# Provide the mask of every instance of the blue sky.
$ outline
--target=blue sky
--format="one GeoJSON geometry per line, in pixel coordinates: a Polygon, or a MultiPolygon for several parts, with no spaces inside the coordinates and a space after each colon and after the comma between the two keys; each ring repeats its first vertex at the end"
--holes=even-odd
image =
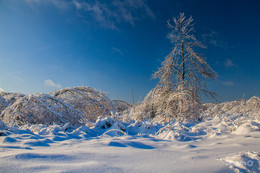
{"type": "MultiPolygon", "coordinates": [[[[133,87],[135,100],[142,99],[156,84],[157,80],[150,80],[151,76],[158,68],[173,46],[167,37],[169,30],[166,25],[167,20],[183,12],[188,16],[192,15],[195,22],[196,37],[207,45],[207,49],[200,50],[211,66],[218,74],[218,79],[214,81],[208,81],[208,88],[218,94],[220,101],[235,100],[243,97],[248,98],[254,95],[260,96],[260,56],[260,33],[260,1],[256,0],[224,0],[165,0],[161,1],[151,0],[115,0],[103,1],[91,0],[87,1],[79,0],[0,0],[0,88],[7,91],[28,93],[43,92],[47,93],[60,88],[85,85],[96,88],[108,93],[111,99],[121,99],[131,103],[131,91],[133,87]]],[[[209,99],[202,98],[206,101],[214,101],[209,99]]]]}

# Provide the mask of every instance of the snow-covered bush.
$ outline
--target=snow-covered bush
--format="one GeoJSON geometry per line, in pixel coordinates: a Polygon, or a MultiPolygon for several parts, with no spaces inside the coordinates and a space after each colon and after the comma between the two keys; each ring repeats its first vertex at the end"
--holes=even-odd
{"type": "Polygon", "coordinates": [[[117,111],[121,114],[126,110],[130,108],[131,107],[127,102],[120,100],[112,100],[115,105],[116,105],[117,109],[117,111]]]}
{"type": "Polygon", "coordinates": [[[138,119],[142,120],[147,119],[154,119],[158,122],[162,121],[166,122],[167,121],[172,121],[173,119],[181,121],[190,120],[198,120],[200,113],[201,105],[199,101],[195,100],[193,96],[191,91],[185,90],[181,92],[169,90],[165,91],[162,87],[158,87],[151,91],[150,91],[142,103],[132,108],[130,114],[135,120],[138,119]]]}
{"type": "Polygon", "coordinates": [[[113,136],[126,135],[125,131],[126,131],[127,128],[123,122],[115,119],[116,118],[110,117],[105,117],[99,116],[97,120],[95,125],[94,130],[98,132],[98,134],[102,134],[102,136],[113,136]]]}
{"type": "Polygon", "coordinates": [[[2,96],[9,105],[12,105],[18,98],[26,96],[24,94],[18,93],[14,93],[2,92],[1,94],[0,92],[0,96],[2,96]]]}
{"type": "Polygon", "coordinates": [[[1,113],[8,105],[8,104],[4,98],[0,96],[0,115],[1,113]]]}
{"type": "Polygon", "coordinates": [[[50,94],[66,103],[70,104],[73,108],[78,110],[84,113],[85,117],[90,121],[95,122],[98,116],[111,116],[111,112],[116,112],[116,105],[103,93],[96,89],[89,87],[84,86],[82,87],[77,87],[61,89],[60,91],[50,93],[50,94]]]}
{"type": "Polygon", "coordinates": [[[86,123],[86,119],[84,115],[80,111],[76,110],[69,105],[56,98],[49,95],[43,94],[33,94],[35,95],[30,95],[18,98],[13,104],[9,106],[2,112],[1,117],[2,121],[9,125],[39,124],[50,125],[54,124],[63,125],[69,122],[73,126],[77,126],[82,125],[86,123]]]}
{"type": "Polygon", "coordinates": [[[260,119],[260,98],[255,96],[250,99],[246,101],[247,100],[242,99],[229,102],[219,103],[218,104],[210,103],[204,105],[205,109],[202,114],[202,117],[205,119],[211,118],[225,113],[226,114],[233,114],[233,115],[237,114],[241,115],[246,115],[254,117],[258,119],[260,119]]]}
{"type": "Polygon", "coordinates": [[[105,117],[99,116],[97,119],[95,126],[95,127],[105,129],[112,127],[115,122],[115,120],[113,118],[109,117],[105,117]]]}

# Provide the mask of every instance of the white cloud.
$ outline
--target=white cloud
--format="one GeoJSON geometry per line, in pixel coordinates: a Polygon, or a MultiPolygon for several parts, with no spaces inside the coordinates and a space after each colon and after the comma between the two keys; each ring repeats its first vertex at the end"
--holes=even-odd
{"type": "Polygon", "coordinates": [[[25,2],[32,3],[38,3],[42,1],[43,0],[25,0],[25,2]]]}
{"type": "MultiPolygon", "coordinates": [[[[104,1],[100,1],[94,0],[96,1],[73,0],[69,1],[63,0],[23,0],[27,3],[40,5],[45,3],[49,3],[60,9],[64,9],[73,8],[82,13],[84,17],[84,19],[86,15],[95,20],[92,24],[97,24],[103,27],[118,30],[116,24],[123,22],[128,23],[135,26],[135,22],[147,17],[155,19],[155,15],[148,5],[146,0],[118,0],[104,1]]],[[[86,18],[87,22],[89,22],[89,18],[86,18]]]]}
{"type": "Polygon", "coordinates": [[[228,86],[233,86],[234,84],[234,82],[230,81],[222,81],[222,84],[228,86]]]}
{"type": "Polygon", "coordinates": [[[232,60],[227,58],[224,63],[225,67],[229,68],[227,67],[234,67],[238,65],[234,64],[232,60]]]}
{"type": "Polygon", "coordinates": [[[61,84],[57,84],[52,81],[53,80],[48,79],[44,81],[44,85],[48,87],[61,88],[62,87],[61,84]]]}
{"type": "Polygon", "coordinates": [[[4,89],[0,87],[0,93],[2,92],[6,92],[5,91],[4,89]]]}
{"type": "Polygon", "coordinates": [[[208,44],[212,45],[216,47],[221,47],[219,48],[227,49],[229,46],[229,44],[221,39],[221,37],[219,33],[213,30],[211,31],[210,32],[206,34],[202,34],[202,37],[203,41],[207,43],[208,44]]]}
{"type": "Polygon", "coordinates": [[[123,53],[121,49],[114,47],[112,47],[112,51],[117,53],[121,55],[123,55],[123,53]]]}
{"type": "Polygon", "coordinates": [[[65,9],[69,7],[70,5],[71,7],[71,3],[70,1],[60,0],[23,0],[26,2],[32,4],[37,4],[50,3],[56,7],[61,9],[65,9]]]}

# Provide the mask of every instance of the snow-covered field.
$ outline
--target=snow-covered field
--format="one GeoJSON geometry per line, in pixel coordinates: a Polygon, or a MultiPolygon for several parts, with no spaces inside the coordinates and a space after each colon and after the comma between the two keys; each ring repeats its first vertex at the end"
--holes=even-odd
{"type": "Polygon", "coordinates": [[[223,114],[199,123],[186,123],[174,122],[171,124],[158,124],[149,122],[133,121],[128,123],[124,123],[108,117],[104,118],[100,117],[92,127],[82,126],[77,129],[71,129],[68,123],[63,126],[55,125],[50,126],[40,125],[24,125],[19,127],[8,127],[0,121],[0,172],[8,173],[9,172],[260,172],[259,166],[260,162],[260,121],[249,116],[223,114]]]}

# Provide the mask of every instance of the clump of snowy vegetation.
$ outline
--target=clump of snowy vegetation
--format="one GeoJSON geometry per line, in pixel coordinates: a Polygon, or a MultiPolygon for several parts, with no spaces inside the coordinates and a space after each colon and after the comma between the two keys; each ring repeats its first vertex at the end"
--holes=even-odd
{"type": "Polygon", "coordinates": [[[131,106],[131,105],[126,102],[122,100],[112,100],[112,102],[116,105],[117,109],[117,111],[119,114],[123,114],[123,112],[128,110],[131,106]]]}
{"type": "Polygon", "coordinates": [[[111,112],[115,113],[117,108],[116,106],[105,94],[98,90],[90,87],[83,86],[81,87],[75,87],[62,89],[59,91],[50,93],[50,94],[68,104],[72,106],[73,108],[78,110],[82,112],[89,121],[94,122],[96,121],[98,116],[112,116],[111,112]]]}
{"type": "MultiPolygon", "coordinates": [[[[5,172],[12,167],[12,170],[26,170],[30,169],[30,172],[36,172],[41,165],[45,165],[45,171],[50,170],[51,173],[54,169],[59,172],[77,169],[80,164],[90,160],[99,161],[107,165],[101,168],[99,164],[95,168],[83,167],[79,171],[90,172],[97,169],[103,172],[109,168],[113,167],[112,163],[118,167],[118,160],[126,158],[125,164],[120,164],[119,166],[129,171],[129,163],[131,167],[137,165],[138,170],[147,171],[147,169],[139,165],[150,164],[148,173],[155,169],[162,169],[158,165],[169,165],[165,168],[166,172],[173,170],[173,162],[178,164],[174,165],[174,169],[179,165],[188,163],[192,166],[187,167],[188,172],[192,172],[196,164],[198,168],[198,172],[209,172],[213,169],[217,172],[226,172],[230,171],[229,167],[236,172],[259,172],[259,166],[260,162],[259,153],[254,151],[259,151],[259,144],[260,121],[253,116],[222,114],[197,122],[185,122],[173,121],[170,123],[155,123],[154,119],[150,121],[131,120],[126,122],[121,121],[122,117],[118,116],[106,117],[100,116],[95,123],[83,124],[80,126],[74,126],[69,122],[65,124],[26,124],[15,127],[11,127],[0,121],[0,143],[3,151],[0,159],[1,169],[5,172]],[[20,166],[26,163],[26,167],[20,166]],[[215,166],[204,166],[209,164],[215,166]],[[152,149],[152,153],[147,151],[152,149]],[[71,163],[67,166],[68,161],[71,163]],[[62,166],[56,167],[61,164],[62,166]]],[[[177,172],[182,172],[186,167],[180,166],[177,172]]]]}
{"type": "Polygon", "coordinates": [[[229,102],[219,103],[218,104],[212,103],[208,103],[204,104],[205,108],[203,109],[205,109],[202,113],[202,117],[206,119],[209,118],[211,118],[215,116],[223,114],[223,113],[232,115],[233,114],[240,114],[254,117],[260,119],[260,98],[255,96],[254,96],[248,100],[246,100],[242,99],[229,102]]]}
{"type": "Polygon", "coordinates": [[[1,113],[8,105],[8,104],[4,98],[0,96],[0,115],[1,113]]]}
{"type": "Polygon", "coordinates": [[[157,122],[170,122],[174,120],[182,121],[189,120],[198,120],[198,119],[200,112],[200,102],[197,102],[190,98],[190,94],[187,90],[182,92],[172,91],[164,91],[164,88],[160,87],[158,87],[149,92],[142,103],[137,105],[131,109],[130,114],[131,117],[136,120],[149,120],[156,119],[157,122]]]}
{"type": "Polygon", "coordinates": [[[41,124],[50,125],[54,124],[63,125],[69,123],[74,126],[78,126],[82,125],[86,123],[86,119],[84,115],[80,111],[76,110],[69,105],[56,98],[49,95],[43,94],[34,94],[18,98],[13,104],[9,106],[2,112],[1,117],[2,121],[9,125],[14,125],[37,124],[41,124]]]}
{"type": "Polygon", "coordinates": [[[1,96],[6,100],[6,103],[7,101],[9,105],[12,105],[18,98],[26,96],[24,94],[20,93],[13,93],[5,92],[1,92],[0,95],[1,96]]]}

